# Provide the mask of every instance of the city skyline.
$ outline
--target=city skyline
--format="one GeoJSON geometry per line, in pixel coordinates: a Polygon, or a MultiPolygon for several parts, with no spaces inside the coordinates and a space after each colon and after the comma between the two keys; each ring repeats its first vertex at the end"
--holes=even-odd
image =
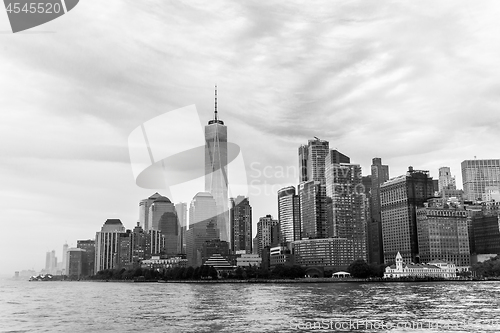
{"type": "MultiPolygon", "coordinates": [[[[2,109],[0,127],[1,148],[0,179],[2,186],[0,213],[3,231],[0,251],[15,250],[16,258],[2,258],[0,274],[12,275],[15,270],[43,268],[46,253],[56,249],[56,257],[62,258],[61,248],[65,242],[76,248],[76,240],[91,239],[107,219],[120,219],[127,229],[132,229],[138,220],[138,202],[163,189],[141,189],[134,182],[127,149],[127,135],[147,119],[193,103],[198,108],[202,127],[213,116],[213,85],[218,84],[220,109],[231,141],[239,145],[244,156],[251,187],[248,195],[253,211],[254,235],[258,219],[269,214],[277,218],[277,189],[298,185],[298,173],[278,175],[290,165],[298,170],[297,148],[315,136],[330,142],[330,147],[347,155],[369,176],[372,158],[379,157],[390,167],[391,178],[404,174],[410,165],[419,170],[429,170],[432,177],[437,180],[439,167],[450,167],[458,188],[462,188],[461,161],[497,158],[498,125],[496,87],[500,82],[496,64],[500,51],[495,32],[500,5],[487,2],[480,7],[464,2],[443,3],[417,8],[410,4],[379,3],[375,4],[307,7],[301,15],[295,2],[284,5],[217,3],[177,6],[158,2],[150,7],[110,0],[104,10],[101,3],[90,0],[69,15],[32,31],[57,31],[53,33],[20,34],[8,40],[0,50],[2,77],[0,81],[2,109]],[[119,9],[121,14],[113,26],[107,24],[119,9]],[[29,246],[16,240],[21,238],[29,240],[29,246]],[[184,26],[175,17],[186,19],[184,26]],[[149,28],[159,33],[147,34],[149,28]]],[[[1,31],[10,30],[5,16],[0,21],[1,31]]]]}

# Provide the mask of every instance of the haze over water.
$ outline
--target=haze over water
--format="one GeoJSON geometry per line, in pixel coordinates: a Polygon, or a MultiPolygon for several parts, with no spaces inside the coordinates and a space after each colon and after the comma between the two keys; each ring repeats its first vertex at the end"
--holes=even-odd
{"type": "Polygon", "coordinates": [[[1,280],[0,285],[0,332],[239,332],[349,332],[496,332],[500,331],[500,282],[377,283],[257,284],[211,284],[80,282],[36,282],[1,280]],[[376,322],[394,326],[379,327],[373,326],[376,322]],[[372,327],[362,327],[366,320],[371,322],[372,327]],[[414,328],[403,327],[414,323],[421,325],[414,328]],[[350,323],[359,325],[355,329],[346,327],[350,323]]]}

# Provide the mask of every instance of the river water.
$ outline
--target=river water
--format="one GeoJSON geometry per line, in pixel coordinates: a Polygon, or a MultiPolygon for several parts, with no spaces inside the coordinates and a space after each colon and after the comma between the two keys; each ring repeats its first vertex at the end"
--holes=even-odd
{"type": "Polygon", "coordinates": [[[500,332],[500,282],[363,283],[233,284],[200,284],[81,282],[36,282],[1,280],[0,285],[0,332],[233,332],[500,332]]]}

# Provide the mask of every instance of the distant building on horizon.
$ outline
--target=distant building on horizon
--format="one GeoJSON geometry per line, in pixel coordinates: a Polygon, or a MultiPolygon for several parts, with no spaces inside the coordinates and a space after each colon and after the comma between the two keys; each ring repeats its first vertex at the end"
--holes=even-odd
{"type": "Polygon", "coordinates": [[[53,250],[51,251],[46,253],[46,257],[45,272],[49,274],[55,275],[57,272],[57,258],[55,255],[55,250],[53,250]]]}

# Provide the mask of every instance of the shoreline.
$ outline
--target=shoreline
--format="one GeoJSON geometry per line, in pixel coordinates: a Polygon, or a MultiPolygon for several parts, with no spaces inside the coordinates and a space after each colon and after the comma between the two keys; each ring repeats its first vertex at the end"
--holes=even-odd
{"type": "MultiPolygon", "coordinates": [[[[441,282],[499,282],[500,279],[428,279],[417,279],[413,280],[409,279],[382,279],[378,280],[358,279],[351,278],[347,279],[317,278],[305,278],[301,279],[246,279],[242,280],[228,279],[210,280],[212,279],[200,280],[147,280],[143,281],[133,280],[60,280],[58,281],[71,282],[93,282],[144,283],[156,283],[179,284],[261,284],[294,284],[301,283],[305,284],[318,283],[418,283],[441,282]]],[[[42,283],[46,281],[38,281],[42,283]]]]}

